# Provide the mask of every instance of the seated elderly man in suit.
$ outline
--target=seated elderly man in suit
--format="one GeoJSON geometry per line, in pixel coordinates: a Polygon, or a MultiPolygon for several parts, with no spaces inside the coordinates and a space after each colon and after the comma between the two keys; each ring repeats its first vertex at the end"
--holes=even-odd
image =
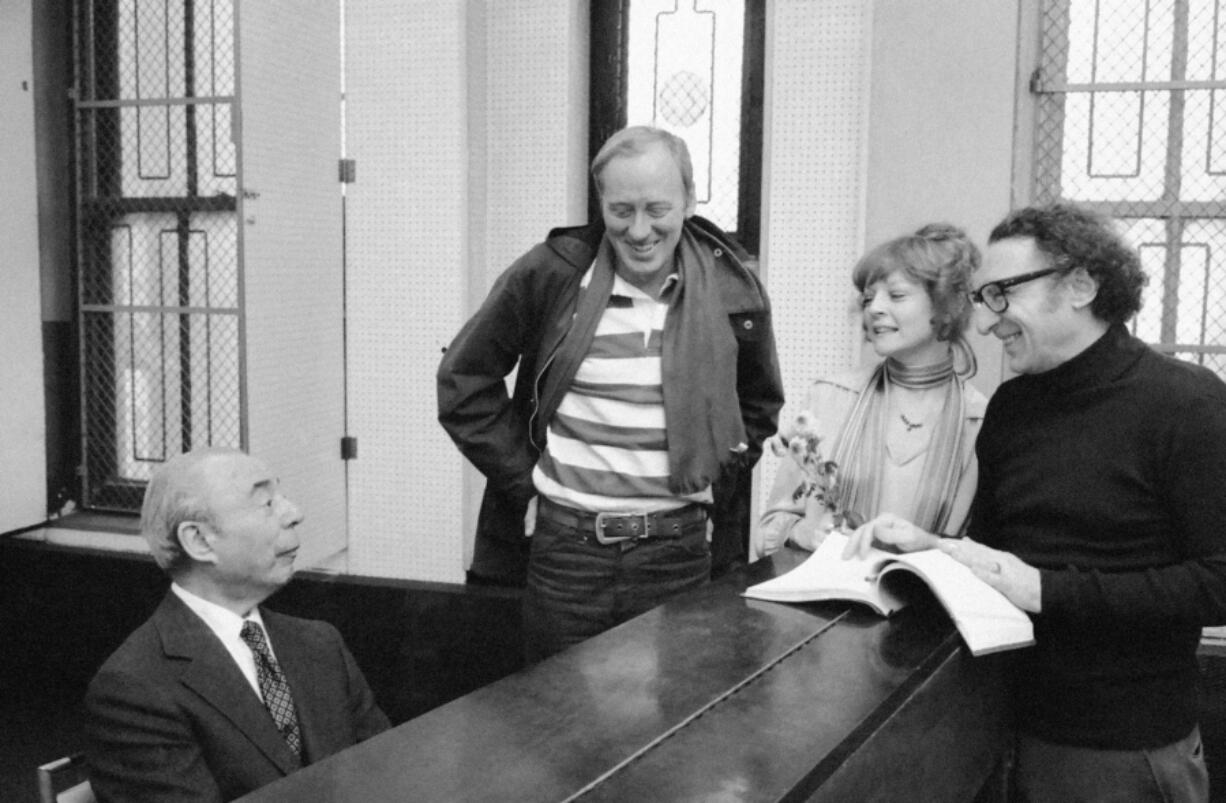
{"type": "Polygon", "coordinates": [[[290,617],[259,608],[260,603],[289,581],[299,543],[300,510],[279,492],[277,479],[262,462],[237,450],[201,449],[173,458],[156,471],[146,491],[140,526],[158,564],[174,582],[159,608],[105,663],[90,684],[87,696],[87,754],[93,787],[99,800],[218,801],[235,798],[390,727],[340,634],[327,623],[290,617]]]}

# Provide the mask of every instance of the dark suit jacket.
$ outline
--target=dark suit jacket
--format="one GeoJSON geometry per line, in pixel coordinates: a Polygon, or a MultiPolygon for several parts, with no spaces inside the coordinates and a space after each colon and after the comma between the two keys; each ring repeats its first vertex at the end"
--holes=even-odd
{"type": "MultiPolygon", "coordinates": [[[[155,613],[126,640],[95,675],[87,694],[87,755],[92,786],[100,801],[214,801],[231,800],[293,771],[293,757],[263,705],[228,652],[208,626],[175,595],[169,592],[155,613]]],[[[303,737],[304,763],[314,762],[390,727],[338,631],[327,623],[290,617],[261,609],[263,621],[293,694],[303,737]]]]}

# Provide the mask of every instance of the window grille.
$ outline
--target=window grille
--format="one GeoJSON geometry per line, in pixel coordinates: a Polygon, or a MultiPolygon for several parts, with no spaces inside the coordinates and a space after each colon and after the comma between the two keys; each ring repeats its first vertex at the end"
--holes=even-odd
{"type": "Polygon", "coordinates": [[[139,0],[79,0],[75,8],[77,195],[77,285],[81,371],[83,506],[90,509],[136,511],[152,468],[174,455],[202,445],[239,446],[243,443],[243,329],[236,198],[238,155],[234,127],[235,55],[233,0],[188,0],[173,3],[139,0]]]}
{"type": "Polygon", "coordinates": [[[1226,377],[1226,11],[1223,0],[1042,0],[1039,66],[1032,76],[1031,91],[1036,97],[1035,202],[1072,201],[1118,219],[1138,251],[1150,279],[1141,312],[1131,325],[1137,335],[1161,350],[1206,366],[1226,377]]]}

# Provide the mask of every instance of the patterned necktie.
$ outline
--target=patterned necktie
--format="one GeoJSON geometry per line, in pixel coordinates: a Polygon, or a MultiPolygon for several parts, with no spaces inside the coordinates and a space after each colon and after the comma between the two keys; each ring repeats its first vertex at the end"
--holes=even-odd
{"type": "Polygon", "coordinates": [[[295,756],[301,762],[302,746],[301,735],[295,707],[287,681],[280,667],[271,654],[263,629],[255,621],[245,620],[239,636],[252,650],[255,660],[258,684],[264,703],[279,731],[295,756]]]}

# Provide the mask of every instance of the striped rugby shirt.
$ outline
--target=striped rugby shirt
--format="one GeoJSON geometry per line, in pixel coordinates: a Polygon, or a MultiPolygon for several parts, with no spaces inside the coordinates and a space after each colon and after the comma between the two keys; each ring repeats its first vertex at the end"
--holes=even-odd
{"type": "MultiPolygon", "coordinates": [[[[669,466],[661,365],[663,330],[670,297],[679,277],[670,275],[657,300],[615,274],[608,304],[598,324],[590,347],[548,428],[547,444],[533,472],[534,485],[541,495],[563,505],[589,511],[620,513],[668,510],[696,501],[711,502],[711,488],[680,498],[668,489],[669,466]]],[[[580,292],[586,292],[593,272],[590,268],[582,279],[580,292]]]]}

